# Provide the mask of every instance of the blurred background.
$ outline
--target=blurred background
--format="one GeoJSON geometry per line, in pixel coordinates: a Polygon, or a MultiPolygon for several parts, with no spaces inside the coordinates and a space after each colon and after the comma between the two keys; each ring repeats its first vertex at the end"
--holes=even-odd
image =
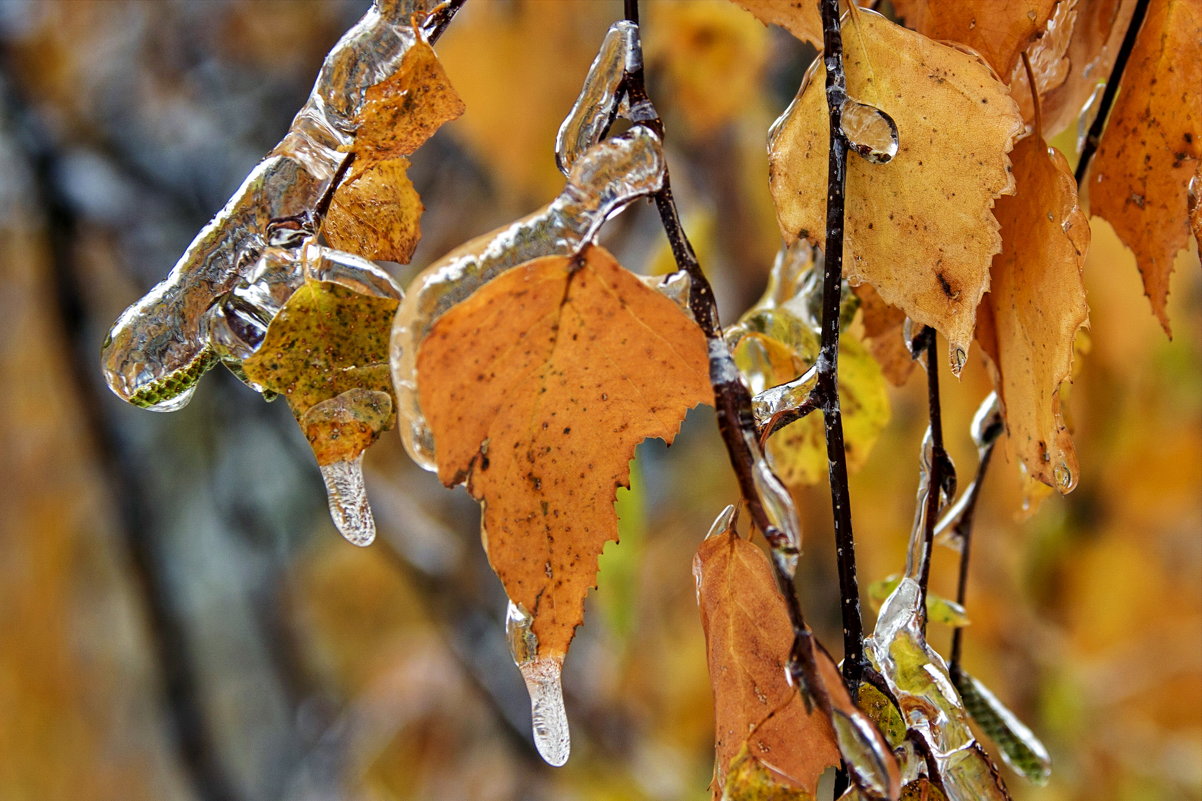
{"type": "MultiPolygon", "coordinates": [[[[712,705],[690,563],[697,544],[736,490],[709,409],[693,411],[674,447],[645,443],[634,466],[632,492],[621,492],[622,545],[609,547],[564,674],[574,756],[562,770],[544,766],[530,743],[528,698],[504,646],[504,596],[479,547],[477,504],[411,465],[392,433],[367,453],[368,483],[381,534],[372,548],[356,549],[335,534],[311,452],[283,403],[269,405],[222,370],[208,375],[188,408],[162,416],[124,405],[101,384],[98,347],[113,318],[157,281],[282,133],[306,96],[325,52],[366,9],[368,0],[0,0],[0,356],[0,801],[358,799],[705,799],[712,768],[712,705]]],[[[1195,251],[1180,255],[1169,306],[1176,338],[1167,340],[1150,314],[1133,260],[1104,223],[1096,223],[1086,276],[1092,320],[1068,403],[1083,470],[1079,490],[1025,513],[1016,463],[999,449],[977,517],[964,663],[1046,740],[1055,762],[1051,785],[1039,790],[1006,773],[1016,799],[1202,799],[1202,278],[1195,251]]],[[[813,53],[724,0],[647,0],[642,11],[651,93],[665,118],[676,198],[730,323],[760,295],[779,240],[766,184],[765,131],[794,94],[813,53]]],[[[457,244],[539,207],[561,188],[551,145],[608,24],[622,14],[619,0],[470,0],[437,49],[468,110],[415,155],[411,175],[426,205],[421,246],[401,281],[457,244]]],[[[916,490],[918,444],[927,419],[922,373],[891,393],[893,421],[851,486],[862,582],[900,571],[916,490]]],[[[797,492],[807,537],[799,585],[809,620],[835,654],[839,644],[829,497],[820,487],[797,492]]],[[[976,357],[960,382],[943,378],[946,434],[964,485],[977,464],[967,424],[990,386],[976,357]]],[[[650,209],[634,208],[607,226],[603,239],[636,272],[661,270],[670,258],[650,209]]],[[[955,554],[938,551],[932,590],[954,596],[955,554]]],[[[946,654],[949,630],[932,627],[931,642],[946,654]]]]}

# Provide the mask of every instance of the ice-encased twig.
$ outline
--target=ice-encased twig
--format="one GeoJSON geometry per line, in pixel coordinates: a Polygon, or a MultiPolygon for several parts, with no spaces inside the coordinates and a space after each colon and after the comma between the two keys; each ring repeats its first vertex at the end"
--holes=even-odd
{"type": "Polygon", "coordinates": [[[221,211],[200,232],[165,279],[119,317],[105,341],[101,358],[105,378],[114,393],[132,404],[166,411],[183,406],[200,374],[215,362],[201,320],[214,301],[230,290],[270,244],[270,223],[286,219],[311,222],[317,203],[327,194],[347,154],[343,150],[354,138],[355,118],[363,106],[367,90],[393,73],[418,36],[410,22],[425,15],[429,3],[418,0],[385,0],[375,3],[329,52],[307,101],[295,117],[286,136],[251,173],[221,211]]]}
{"type": "Polygon", "coordinates": [[[574,163],[564,190],[550,204],[523,219],[467,242],[425,269],[412,283],[397,312],[391,338],[391,363],[401,438],[411,458],[430,471],[436,469],[433,437],[420,406],[416,370],[417,348],[441,314],[476,291],[481,286],[512,267],[541,256],[575,254],[594,239],[602,223],[637,198],[653,194],[662,184],[664,162],[660,138],[646,127],[636,126],[625,134],[595,144],[574,163]]]}
{"type": "Polygon", "coordinates": [[[910,538],[905,575],[883,604],[873,634],[864,640],[866,657],[884,680],[897,701],[906,726],[927,744],[950,801],[1005,801],[1008,796],[991,764],[981,750],[968,725],[968,715],[960,695],[951,679],[946,662],[926,641],[923,629],[925,615],[924,594],[920,580],[927,554],[926,515],[928,492],[940,490],[931,486],[929,473],[933,447],[929,429],[923,443],[916,517],[910,538]]]}
{"type": "Polygon", "coordinates": [[[618,112],[620,101],[620,89],[625,76],[641,68],[641,49],[638,45],[638,27],[635,23],[623,20],[615,23],[610,27],[589,70],[578,98],[558,131],[556,142],[556,160],[560,170],[567,175],[578,158],[603,138],[618,112]]]}

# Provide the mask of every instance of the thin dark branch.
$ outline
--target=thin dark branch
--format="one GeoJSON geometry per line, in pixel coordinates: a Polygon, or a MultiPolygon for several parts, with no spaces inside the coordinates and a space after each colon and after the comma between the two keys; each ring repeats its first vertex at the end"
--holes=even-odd
{"type": "Polygon", "coordinates": [[[838,385],[838,363],[842,285],[846,169],[848,144],[841,125],[842,107],[847,98],[838,0],[820,0],[824,37],[823,60],[826,73],[826,92],[830,132],[827,197],[826,242],[822,304],[821,348],[818,363],[817,391],[824,417],[840,591],[844,650],[843,677],[850,693],[855,698],[866,662],[863,647],[863,628],[857,577],[849,484],[838,385]]]}
{"type": "Polygon", "coordinates": [[[463,6],[467,0],[446,0],[448,1],[433,10],[423,23],[423,28],[431,45],[435,44],[445,31],[450,22],[463,6]]]}
{"type": "MultiPolygon", "coordinates": [[[[965,491],[964,507],[954,528],[960,539],[961,547],[956,602],[963,607],[965,605],[975,510],[997,440],[996,434],[981,446],[979,462],[974,480],[965,491]]],[[[959,686],[961,675],[961,659],[964,627],[958,627],[953,630],[949,661],[949,671],[953,682],[959,686]]]]}
{"type": "MultiPolygon", "coordinates": [[[[796,547],[773,522],[765,507],[755,480],[756,467],[763,454],[757,453],[758,433],[755,425],[750,392],[741,379],[723,337],[715,295],[701,267],[681,223],[672,192],[666,165],[662,185],[654,200],[678,268],[688,274],[691,280],[690,308],[709,345],[711,381],[719,430],[743,498],[754,523],[772,546],[774,574],[778,587],[785,599],[794,637],[788,668],[792,681],[802,691],[807,703],[813,698],[824,712],[830,713],[830,699],[819,676],[811,632],[805,622],[789,562],[796,559],[796,547]]],[[[626,77],[623,87],[631,109],[654,110],[646,93],[642,68],[626,77]]],[[[662,137],[663,125],[657,114],[643,121],[639,120],[662,137]]],[[[637,19],[637,0],[628,0],[626,17],[637,19]]]]}
{"type": "Polygon", "coordinates": [[[928,487],[924,520],[922,560],[920,567],[919,584],[921,590],[919,608],[920,621],[924,632],[926,624],[926,601],[935,528],[943,497],[949,484],[954,481],[954,476],[949,472],[950,460],[944,447],[939,386],[936,330],[927,326],[919,336],[920,343],[914,348],[927,359],[926,370],[928,381],[929,428],[932,446],[927,479],[928,487]]]}
{"type": "Polygon", "coordinates": [[[1109,114],[1117,95],[1125,68],[1148,10],[1149,0],[1137,0],[1133,14],[1102,96],[1097,113],[1085,140],[1075,173],[1075,178],[1078,186],[1082,185],[1091,160],[1097,148],[1109,114]]]}

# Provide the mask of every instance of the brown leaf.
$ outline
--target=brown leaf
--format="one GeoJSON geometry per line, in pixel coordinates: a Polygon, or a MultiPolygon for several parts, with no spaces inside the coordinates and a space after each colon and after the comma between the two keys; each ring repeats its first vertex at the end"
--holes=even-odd
{"type": "Polygon", "coordinates": [[[785,668],[793,639],[793,630],[767,558],[760,549],[730,530],[702,541],[694,560],[702,625],[706,635],[709,668],[715,699],[715,776],[712,788],[715,799],[721,798],[732,763],[744,748],[768,770],[777,783],[813,794],[819,776],[827,767],[840,765],[840,757],[831,722],[816,708],[809,715],[797,690],[786,682],[785,668]]]}
{"type": "Polygon", "coordinates": [[[822,24],[817,2],[806,0],[732,0],[738,5],[755,15],[762,23],[779,25],[801,41],[808,42],[821,49],[823,41],[822,24]]]}
{"type": "MultiPolygon", "coordinates": [[[[1025,49],[1035,80],[1035,91],[1040,99],[1040,119],[1043,135],[1047,138],[1060,131],[1049,129],[1043,110],[1043,99],[1067,80],[1071,67],[1068,55],[1078,16],[1076,0],[1064,0],[1056,3],[1051,17],[1037,39],[1025,49]]],[[[1018,105],[1025,121],[1035,123],[1035,103],[1025,64],[1020,57],[1016,62],[1007,80],[1012,96],[1018,105]]]]}
{"type": "Polygon", "coordinates": [[[1078,205],[1075,182],[1069,164],[1059,152],[1049,148],[1035,135],[1021,141],[1012,154],[1017,193],[999,200],[995,211],[1002,226],[1003,250],[993,261],[991,290],[982,304],[990,309],[978,339],[994,364],[994,380],[1003,408],[1012,447],[1032,477],[1068,493],[1075,485],[1078,472],[1076,453],[1060,412],[1060,384],[1070,379],[1075,335],[1088,319],[1082,270],[1090,238],[1088,220],[1078,205]]]}
{"type": "MultiPolygon", "coordinates": [[[[919,323],[937,328],[948,338],[953,354],[953,368],[957,373],[967,353],[979,301],[988,286],[989,265],[1001,242],[991,210],[995,197],[1013,190],[1007,154],[1024,127],[1016,105],[988,67],[975,57],[934,42],[865,10],[848,16],[844,29],[848,91],[853,98],[880,108],[895,120],[899,134],[899,151],[888,164],[872,164],[853,156],[848,160],[844,273],[850,281],[872,283],[884,301],[898,308],[919,323]]],[[[824,243],[829,132],[823,73],[820,65],[776,128],[770,144],[770,174],[779,223],[787,242],[803,236],[824,243]]]]}
{"type": "Polygon", "coordinates": [[[1167,333],[1171,333],[1166,307],[1174,255],[1186,247],[1190,231],[1187,213],[1187,185],[1202,154],[1202,103],[1199,99],[1202,75],[1202,1],[1195,0],[1153,0],[1127,65],[1119,93],[1090,169],[1089,190],[1091,213],[1109,221],[1124,244],[1134,252],[1152,308],[1167,333]]]}
{"type": "Polygon", "coordinates": [[[980,53],[1000,76],[1009,76],[1017,63],[1021,52],[1042,34],[1057,0],[1020,0],[973,2],[950,2],[946,0],[896,0],[894,6],[907,26],[933,39],[952,41],[968,46],[980,53]]]}
{"type": "Polygon", "coordinates": [[[711,398],[706,344],[700,329],[670,300],[641,283],[601,248],[591,246],[575,259],[555,256],[532,260],[503,274],[442,315],[422,342],[416,359],[420,400],[434,435],[439,477],[447,486],[464,482],[484,506],[483,535],[491,563],[514,604],[522,604],[533,617],[540,657],[563,656],[582,617],[584,596],[595,581],[597,557],[607,541],[618,537],[613,503],[617,486],[628,486],[628,463],[637,444],[647,437],[674,438],[686,410],[711,398]]]}
{"type": "Polygon", "coordinates": [[[349,148],[362,160],[374,162],[412,155],[443,124],[462,115],[466,107],[452,86],[431,46],[420,39],[408,50],[396,72],[384,81],[370,87],[367,91],[353,145],[349,148]]]}
{"type": "Polygon", "coordinates": [[[271,323],[257,352],[241,363],[248,379],[284,396],[309,440],[319,464],[324,465],[358,455],[385,430],[391,428],[395,420],[388,364],[388,348],[391,325],[398,303],[397,299],[365,295],[338,284],[310,281],[295,291],[271,323]]]}
{"type": "Polygon", "coordinates": [[[356,160],[333,197],[323,227],[323,234],[329,246],[371,259],[408,263],[420,238],[420,218],[424,207],[406,172],[410,164],[405,157],[378,161],[356,160]]]}
{"type": "Polygon", "coordinates": [[[869,350],[880,365],[884,375],[895,387],[904,385],[915,367],[915,362],[904,340],[903,329],[906,316],[904,312],[886,303],[871,284],[862,284],[852,289],[860,301],[861,317],[869,350]]]}

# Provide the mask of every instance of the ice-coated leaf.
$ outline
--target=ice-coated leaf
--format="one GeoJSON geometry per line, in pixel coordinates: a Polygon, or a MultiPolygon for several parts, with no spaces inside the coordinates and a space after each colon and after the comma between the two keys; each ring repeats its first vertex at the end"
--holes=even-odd
{"type": "MultiPolygon", "coordinates": [[[[928,591],[926,599],[927,620],[958,628],[970,624],[966,611],[961,604],[928,591]]],[[[868,587],[868,596],[873,605],[879,608],[887,598],[897,587],[901,580],[901,574],[894,574],[878,581],[872,582],[868,587]]]]}
{"type": "Polygon", "coordinates": [[[986,0],[982,2],[949,2],[945,0],[896,0],[895,7],[907,26],[933,39],[952,41],[968,46],[980,53],[1000,76],[1009,76],[1019,59],[1021,52],[1034,42],[1045,29],[1057,0],[986,0]]]}
{"type": "Polygon", "coordinates": [[[432,47],[423,40],[418,40],[406,53],[397,70],[386,79],[367,89],[363,106],[356,118],[357,128],[353,145],[343,149],[356,153],[357,159],[372,162],[384,161],[411,155],[445,123],[461,116],[466,107],[453,88],[432,47]]]}
{"type": "Polygon", "coordinates": [[[272,322],[258,351],[242,362],[242,368],[252,381],[284,396],[313,447],[319,464],[349,460],[395,423],[388,369],[388,336],[398,299],[367,295],[334,283],[309,281],[296,290],[272,322]],[[347,436],[364,447],[357,449],[343,441],[347,436]]]}
{"type": "Polygon", "coordinates": [[[1202,102],[1198,99],[1202,78],[1202,4],[1196,0],[1152,0],[1125,70],[1119,92],[1090,169],[1087,185],[1091,213],[1108,221],[1126,246],[1134,252],[1152,308],[1167,334],[1171,331],[1166,307],[1174,256],[1187,246],[1189,235],[1187,188],[1202,153],[1202,102]]]}
{"type": "Polygon", "coordinates": [[[1051,775],[1051,760],[1046,748],[1030,729],[1019,720],[992,692],[973,676],[961,671],[955,677],[956,687],[960,692],[970,716],[993,742],[997,744],[1006,764],[1032,782],[1038,785],[1046,784],[1051,775]]]}
{"type": "Polygon", "coordinates": [[[326,240],[333,247],[372,259],[408,263],[420,238],[420,221],[423,205],[407,175],[408,159],[396,158],[379,161],[357,160],[333,196],[323,229],[326,240]]]}
{"type": "MultiPolygon", "coordinates": [[[[1043,112],[1042,99],[1066,81],[1071,70],[1068,52],[1078,17],[1078,0],[1062,0],[1056,3],[1044,29],[1037,39],[1027,47],[1026,52],[1035,80],[1035,91],[1041,100],[1041,115],[1042,132],[1045,137],[1052,136],[1064,127],[1051,128],[1047,117],[1043,112]]],[[[1025,65],[1020,58],[1015,64],[1009,76],[1005,76],[1013,97],[1029,124],[1035,121],[1035,103],[1025,65]]]]}
{"type": "Polygon", "coordinates": [[[808,42],[821,48],[823,40],[822,23],[817,3],[806,0],[731,0],[753,14],[762,22],[780,26],[802,41],[808,42]]]}
{"type": "Polygon", "coordinates": [[[1011,447],[1032,477],[1065,493],[1075,487],[1079,470],[1075,450],[1061,414],[1060,386],[1070,379],[1076,332],[1086,323],[1088,313],[1082,271],[1090,237],[1089,221],[1078,205],[1075,181],[1065,158],[1035,135],[1021,141],[1012,154],[1017,194],[999,199],[995,212],[1002,225],[1003,249],[993,260],[991,288],[978,314],[978,341],[991,360],[996,390],[1004,412],[1011,447]]]}
{"type": "MultiPolygon", "coordinates": [[[[968,351],[978,303],[987,288],[990,261],[1001,246],[997,223],[990,211],[996,197],[1013,190],[1007,154],[1023,129],[1022,119],[1006,88],[977,57],[935,42],[865,10],[846,16],[844,40],[848,94],[889,114],[898,128],[899,151],[887,165],[852,158],[847,165],[844,275],[853,283],[870,282],[886,303],[897,307],[917,322],[940,330],[950,342],[953,370],[958,372],[968,351]]],[[[792,105],[774,126],[770,140],[770,176],[779,225],[788,243],[802,237],[824,244],[829,130],[822,63],[808,77],[792,105]]]]}
{"type": "MultiPolygon", "coordinates": [[[[356,140],[356,129],[362,127],[364,104],[372,88],[430,49],[412,23],[427,13],[418,2],[375,3],[328,53],[308,99],[294,119],[286,136],[252,171],[219,213],[199,232],[167,277],[121,315],[110,331],[101,351],[105,379],[115,394],[133,404],[165,411],[185,405],[200,375],[217,361],[204,327],[211,308],[240,283],[265,249],[281,244],[277,236],[296,234],[317,223],[321,205],[356,140]]],[[[413,92],[400,105],[421,106],[413,92]]]]}
{"type": "Polygon", "coordinates": [[[540,657],[563,657],[582,617],[584,596],[596,581],[597,557],[607,541],[618,537],[613,501],[617,487],[628,485],[628,463],[637,444],[649,436],[672,440],[687,409],[711,398],[706,344],[700,329],[669,299],[647,287],[599,247],[587,247],[579,257],[553,256],[536,259],[503,273],[439,316],[417,352],[417,386],[433,435],[439,477],[447,486],[462,483],[484,504],[483,535],[489,557],[511,600],[529,611],[540,657]]]}
{"type": "Polygon", "coordinates": [[[814,793],[821,772],[845,759],[850,765],[852,777],[868,797],[895,797],[899,782],[896,763],[883,737],[849,698],[833,661],[819,645],[814,651],[819,673],[833,711],[830,719],[815,705],[809,712],[797,688],[789,684],[785,671],[794,636],[784,601],[775,584],[771,564],[760,549],[731,530],[705,538],[693,561],[715,704],[715,778],[711,787],[714,798],[803,798],[814,793]]]}
{"type": "Polygon", "coordinates": [[[1045,95],[1042,104],[1044,135],[1050,137],[1069,126],[1080,117],[1086,131],[1093,118],[1092,114],[1081,114],[1084,107],[1096,96],[1100,83],[1108,80],[1116,55],[1135,4],[1132,0],[1075,0],[1076,19],[1073,25],[1067,51],[1068,71],[1064,81],[1045,95]]]}

